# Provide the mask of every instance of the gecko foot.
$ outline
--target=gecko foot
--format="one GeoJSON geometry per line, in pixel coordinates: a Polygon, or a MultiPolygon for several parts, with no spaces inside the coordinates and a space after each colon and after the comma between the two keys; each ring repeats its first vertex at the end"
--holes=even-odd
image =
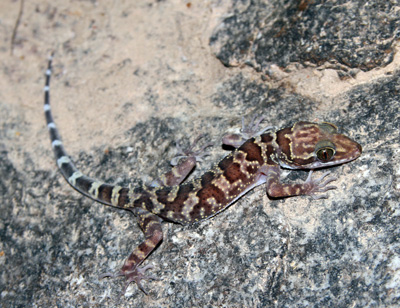
{"type": "Polygon", "coordinates": [[[273,128],[272,126],[265,127],[265,128],[260,130],[259,127],[261,123],[265,118],[264,116],[257,117],[255,114],[248,125],[245,125],[244,118],[242,116],[242,127],[239,133],[230,133],[223,136],[222,141],[223,144],[235,147],[236,148],[240,147],[244,142],[251,138],[262,134],[266,131],[273,128]]]}
{"type": "Polygon", "coordinates": [[[147,265],[143,267],[136,267],[135,269],[131,270],[126,270],[124,271],[122,270],[116,273],[105,273],[99,276],[100,279],[107,277],[115,278],[121,276],[125,276],[126,280],[125,287],[124,287],[121,295],[125,294],[127,288],[131,282],[135,282],[139,289],[147,295],[148,295],[148,293],[143,287],[141,283],[142,280],[161,280],[153,275],[147,274],[146,273],[147,270],[153,268],[153,266],[151,265],[147,265]]]}
{"type": "Polygon", "coordinates": [[[327,176],[331,173],[327,172],[325,173],[320,177],[314,180],[312,177],[313,170],[312,169],[309,173],[307,178],[304,184],[305,185],[309,187],[307,194],[311,196],[314,200],[323,199],[327,198],[327,194],[319,195],[315,195],[318,193],[325,192],[329,190],[335,189],[338,187],[331,185],[327,185],[334,181],[338,178],[333,176],[327,176]]]}
{"type": "Polygon", "coordinates": [[[202,162],[202,157],[209,155],[209,153],[205,152],[206,148],[213,145],[213,143],[208,143],[204,145],[198,150],[194,150],[194,149],[202,138],[204,137],[204,134],[200,134],[187,149],[183,149],[181,145],[177,140],[176,145],[178,151],[178,155],[171,160],[171,165],[174,166],[178,165],[179,160],[183,158],[194,157],[196,160],[196,162],[202,162]]]}

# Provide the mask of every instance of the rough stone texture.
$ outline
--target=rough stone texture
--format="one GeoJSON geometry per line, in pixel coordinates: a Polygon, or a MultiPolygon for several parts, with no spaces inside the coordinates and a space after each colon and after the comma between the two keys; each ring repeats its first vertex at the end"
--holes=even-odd
{"type": "MultiPolygon", "coordinates": [[[[400,6],[388,1],[331,1],[324,3],[313,1],[290,2],[232,1],[123,1],[115,2],[26,0],[11,56],[9,48],[20,2],[0,1],[0,51],[1,65],[0,92],[0,307],[304,307],[398,307],[400,300],[400,178],[399,147],[400,107],[400,66],[397,17],[400,6]],[[111,183],[138,185],[149,182],[168,169],[168,160],[174,156],[176,139],[187,144],[201,133],[217,144],[192,176],[198,176],[227,153],[218,143],[225,131],[239,127],[242,115],[247,121],[256,114],[265,116],[265,125],[283,127],[301,119],[331,121],[363,145],[364,153],[357,161],[329,170],[336,176],[338,189],[328,192],[328,199],[315,201],[308,197],[268,200],[263,186],[256,188],[222,213],[207,221],[189,227],[164,223],[165,241],[145,262],[154,265],[153,273],[162,279],[143,283],[150,295],[143,294],[132,283],[124,296],[120,296],[124,284],[121,279],[98,279],[101,273],[118,269],[143,236],[132,214],[98,204],[72,190],[56,169],[42,112],[45,60],[51,49],[56,51],[51,96],[54,115],[67,149],[83,172],[111,183]]],[[[306,171],[287,174],[287,181],[306,179],[306,171]]]]}
{"type": "Polygon", "coordinates": [[[343,0],[331,1],[304,1],[291,0],[281,1],[250,0],[246,1],[236,1],[231,15],[224,20],[212,36],[210,40],[211,45],[216,45],[215,52],[218,58],[227,66],[234,66],[240,63],[246,63],[262,70],[266,70],[270,64],[276,64],[282,67],[294,62],[305,63],[309,62],[320,65],[327,63],[335,64],[347,71],[351,69],[370,70],[377,67],[386,65],[393,60],[395,43],[399,38],[400,13],[397,8],[395,1],[347,1],[343,0]]]}

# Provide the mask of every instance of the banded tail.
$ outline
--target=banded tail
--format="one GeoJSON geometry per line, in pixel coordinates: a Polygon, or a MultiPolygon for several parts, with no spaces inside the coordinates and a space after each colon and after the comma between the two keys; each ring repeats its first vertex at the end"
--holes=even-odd
{"type": "Polygon", "coordinates": [[[52,116],[50,104],[50,80],[52,73],[52,66],[53,54],[49,57],[48,66],[46,73],[46,78],[44,90],[44,111],[52,146],[57,164],[62,174],[69,184],[76,190],[84,195],[104,204],[119,207],[123,207],[129,204],[129,189],[124,187],[108,184],[83,175],[76,167],[72,160],[69,157],[63,146],[59,133],[52,116]]]}

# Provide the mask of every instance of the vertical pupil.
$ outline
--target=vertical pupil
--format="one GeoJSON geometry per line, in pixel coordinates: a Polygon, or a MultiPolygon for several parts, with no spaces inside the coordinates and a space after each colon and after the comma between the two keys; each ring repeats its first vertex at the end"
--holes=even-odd
{"type": "Polygon", "coordinates": [[[334,154],[332,149],[326,148],[322,149],[320,149],[317,154],[319,160],[320,159],[322,161],[329,161],[333,155],[334,154]]]}

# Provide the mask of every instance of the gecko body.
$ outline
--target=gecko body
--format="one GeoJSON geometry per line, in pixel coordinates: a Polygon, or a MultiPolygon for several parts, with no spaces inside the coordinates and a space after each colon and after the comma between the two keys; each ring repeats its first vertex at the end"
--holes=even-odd
{"type": "Polygon", "coordinates": [[[211,169],[198,178],[182,183],[195,165],[196,157],[191,153],[172,170],[156,182],[158,186],[147,186],[132,188],[109,184],[91,178],[81,173],[69,157],[65,150],[51,112],[50,101],[50,81],[52,65],[52,59],[50,58],[46,75],[46,84],[44,90],[44,110],[53,150],[60,171],[70,185],[82,194],[104,204],[132,211],[138,218],[139,224],[146,238],[130,255],[117,275],[107,274],[102,276],[125,276],[128,284],[133,281],[143,290],[141,280],[155,278],[145,273],[151,266],[142,267],[141,264],[163,239],[161,221],[167,221],[188,224],[204,220],[217,214],[253,188],[262,184],[266,184],[268,195],[272,197],[286,197],[298,195],[310,195],[318,199],[316,194],[336,187],[327,185],[336,178],[324,175],[318,179],[313,179],[310,174],[306,181],[300,184],[285,184],[280,181],[281,168],[313,170],[349,162],[360,156],[362,150],[360,145],[343,134],[338,133],[337,127],[329,123],[298,122],[291,126],[277,131],[269,131],[242,141],[240,136],[234,135],[226,137],[224,142],[236,148],[211,169]]]}

